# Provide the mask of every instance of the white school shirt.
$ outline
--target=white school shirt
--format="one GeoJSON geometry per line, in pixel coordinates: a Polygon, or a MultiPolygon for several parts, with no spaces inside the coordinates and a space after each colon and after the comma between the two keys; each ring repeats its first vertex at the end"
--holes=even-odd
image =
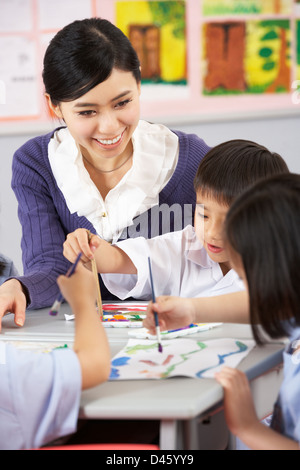
{"type": "Polygon", "coordinates": [[[81,370],[77,356],[73,350],[67,348],[54,350],[50,353],[41,353],[18,349],[0,340],[0,450],[17,450],[38,448],[59,437],[75,432],[77,423],[81,392],[81,370]]]}
{"type": "Polygon", "coordinates": [[[161,124],[153,124],[140,120],[132,136],[133,150],[133,163],[130,169],[115,187],[111,189],[104,200],[89,175],[84,165],[81,153],[68,129],[63,128],[56,131],[48,146],[48,154],[50,165],[59,188],[63,194],[70,212],[86,217],[91,223],[100,237],[110,242],[118,240],[124,228],[131,225],[134,218],[159,203],[159,194],[171,178],[176,167],[179,153],[179,143],[178,136],[161,124]]]}
{"type": "Polygon", "coordinates": [[[165,234],[151,239],[140,238],[128,239],[115,244],[131,258],[137,269],[137,274],[132,275],[126,274],[102,274],[103,281],[111,293],[123,300],[129,297],[142,300],[150,300],[152,294],[149,275],[148,256],[151,260],[154,287],[156,296],[169,295],[187,297],[214,296],[244,290],[244,285],[233,268],[224,276],[218,263],[212,261],[196,235],[193,227],[189,225],[180,231],[165,234]]]}

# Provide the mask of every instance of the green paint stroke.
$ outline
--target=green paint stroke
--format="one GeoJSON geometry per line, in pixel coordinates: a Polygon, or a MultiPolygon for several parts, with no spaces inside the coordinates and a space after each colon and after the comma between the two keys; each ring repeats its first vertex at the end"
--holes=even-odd
{"type": "Polygon", "coordinates": [[[208,347],[207,346],[205,343],[198,341],[197,340],[198,349],[188,352],[190,353],[186,353],[180,354],[180,356],[181,360],[175,364],[174,364],[167,368],[167,370],[163,373],[161,375],[162,378],[166,378],[173,372],[175,368],[183,363],[188,360],[190,355],[197,353],[198,353],[208,347]]]}
{"type": "Polygon", "coordinates": [[[154,344],[144,345],[140,344],[134,345],[136,346],[128,347],[125,351],[125,353],[129,355],[133,355],[137,353],[142,350],[148,350],[157,349],[158,347],[158,343],[154,343],[154,344]]]}

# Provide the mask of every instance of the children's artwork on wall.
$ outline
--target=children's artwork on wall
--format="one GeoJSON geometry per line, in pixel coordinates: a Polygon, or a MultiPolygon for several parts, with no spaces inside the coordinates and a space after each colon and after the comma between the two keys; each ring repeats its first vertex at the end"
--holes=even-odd
{"type": "Polygon", "coordinates": [[[141,64],[142,83],[186,84],[187,78],[186,72],[185,1],[143,1],[116,1],[116,25],[128,36],[136,51],[139,57],[141,64]]]}
{"type": "Polygon", "coordinates": [[[287,14],[291,13],[292,5],[292,0],[203,0],[203,15],[209,15],[248,14],[287,14]]]}
{"type": "Polygon", "coordinates": [[[117,1],[115,5],[115,23],[127,36],[130,40],[138,55],[141,65],[142,87],[142,96],[144,100],[164,99],[167,94],[170,98],[185,98],[187,94],[186,86],[188,81],[187,73],[186,28],[186,21],[185,12],[187,3],[183,0],[176,1],[172,0],[152,1],[139,0],[137,1],[117,1]]]}
{"type": "Polygon", "coordinates": [[[291,52],[290,47],[291,39],[290,22],[286,20],[267,20],[265,21],[229,22],[209,23],[204,26],[204,45],[206,64],[206,73],[203,86],[204,93],[224,95],[230,93],[273,93],[288,92],[290,88],[291,72],[291,52]]]}
{"type": "MultiPolygon", "coordinates": [[[[296,33],[297,37],[296,52],[297,57],[296,62],[297,66],[296,71],[296,76],[297,80],[300,80],[300,20],[298,20],[296,24],[296,33]]],[[[299,0],[299,4],[300,4],[300,0],[299,0]]]]}
{"type": "Polygon", "coordinates": [[[213,378],[215,373],[225,365],[232,367],[236,367],[245,356],[252,350],[255,345],[254,340],[242,340],[227,338],[208,340],[202,341],[198,340],[186,339],[166,340],[163,344],[163,352],[158,352],[158,345],[156,341],[136,339],[130,339],[125,347],[112,359],[111,368],[110,380],[156,379],[163,379],[176,376],[183,376],[197,378],[213,378]]]}
{"type": "Polygon", "coordinates": [[[100,17],[108,20],[117,26],[127,35],[137,52],[141,63],[142,82],[141,91],[141,118],[171,126],[183,123],[258,116],[288,116],[298,114],[300,102],[299,86],[300,74],[300,0],[63,0],[0,0],[0,133],[39,132],[47,132],[57,124],[46,103],[42,79],[43,57],[49,42],[60,29],[75,20],[91,17],[100,17]]]}

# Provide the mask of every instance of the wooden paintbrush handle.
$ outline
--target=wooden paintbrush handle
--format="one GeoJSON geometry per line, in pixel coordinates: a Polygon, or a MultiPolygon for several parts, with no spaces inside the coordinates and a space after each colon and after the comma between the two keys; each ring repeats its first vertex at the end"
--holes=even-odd
{"type": "MultiPolygon", "coordinates": [[[[92,270],[95,280],[97,288],[97,306],[100,317],[103,318],[103,314],[102,301],[100,286],[98,273],[95,259],[94,257],[91,261],[92,270]]],[[[90,231],[87,231],[88,235],[88,236],[89,243],[92,237],[92,235],[90,231]]]]}

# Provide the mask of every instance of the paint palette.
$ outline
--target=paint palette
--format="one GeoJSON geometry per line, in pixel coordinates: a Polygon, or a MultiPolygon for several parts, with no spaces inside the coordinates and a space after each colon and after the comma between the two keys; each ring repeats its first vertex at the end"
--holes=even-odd
{"type": "MultiPolygon", "coordinates": [[[[209,330],[219,326],[223,323],[195,323],[183,328],[178,329],[174,330],[161,331],[160,335],[162,340],[178,338],[180,337],[194,334],[198,332],[209,330]]],[[[151,335],[145,327],[137,331],[133,331],[128,333],[129,336],[134,338],[145,339],[155,340],[157,335],[151,335]]]]}
{"type": "Polygon", "coordinates": [[[120,304],[107,304],[103,305],[103,316],[102,320],[105,328],[142,328],[142,323],[146,315],[147,304],[125,303],[120,304]]]}
{"type": "MultiPolygon", "coordinates": [[[[145,317],[146,317],[147,303],[122,302],[118,303],[103,304],[103,315],[102,320],[104,328],[142,328],[142,323],[145,317]]],[[[65,314],[65,320],[74,320],[74,315],[65,314]]]]}

